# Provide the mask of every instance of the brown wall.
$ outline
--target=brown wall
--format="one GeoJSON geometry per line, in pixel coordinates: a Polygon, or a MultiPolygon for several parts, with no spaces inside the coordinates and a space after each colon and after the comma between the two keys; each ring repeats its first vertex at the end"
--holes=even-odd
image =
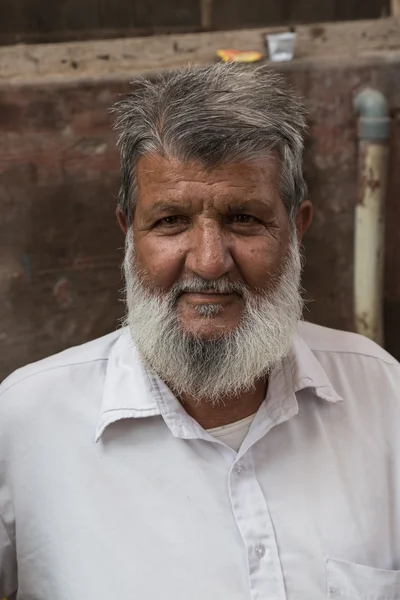
{"type": "Polygon", "coordinates": [[[187,0],[5,0],[0,1],[0,43],[56,41],[108,37],[117,37],[123,35],[142,35],[146,33],[168,31],[189,31],[207,29],[229,29],[280,24],[378,18],[389,13],[390,0],[187,0]]]}
{"type": "MultiPolygon", "coordinates": [[[[0,80],[0,295],[3,307],[0,313],[0,378],[19,366],[70,346],[106,333],[114,328],[123,311],[119,298],[122,237],[115,222],[114,211],[119,179],[119,163],[108,108],[129,86],[130,75],[111,69],[108,77],[90,75],[86,72],[59,79],[53,74],[0,80]]],[[[354,208],[357,191],[357,156],[356,123],[352,108],[353,95],[365,85],[372,85],[387,95],[393,120],[389,193],[387,200],[386,274],[385,295],[387,348],[400,359],[400,255],[398,251],[400,239],[400,51],[366,53],[353,58],[342,55],[298,59],[279,68],[305,97],[310,113],[310,139],[304,164],[315,211],[314,223],[305,243],[307,260],[304,281],[308,296],[313,298],[306,314],[307,319],[333,327],[353,329],[352,298],[354,208]]],[[[204,38],[193,35],[178,39],[200,62],[221,45],[217,33],[204,38]]],[[[83,57],[83,50],[76,46],[75,51],[83,57]]],[[[55,48],[51,58],[58,61],[55,48]]],[[[112,55],[112,42],[106,47],[112,55]]],[[[88,56],[91,45],[85,47],[88,56]]]]}

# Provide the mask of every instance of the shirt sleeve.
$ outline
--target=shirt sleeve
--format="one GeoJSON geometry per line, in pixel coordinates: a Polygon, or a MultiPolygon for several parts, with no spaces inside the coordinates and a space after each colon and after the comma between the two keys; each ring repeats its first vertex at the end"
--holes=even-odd
{"type": "Polygon", "coordinates": [[[4,409],[6,405],[3,382],[0,386],[0,600],[4,598],[11,600],[16,592],[18,587],[17,576],[17,567],[15,537],[15,517],[14,513],[12,495],[10,487],[10,475],[9,471],[11,452],[10,438],[11,428],[4,409]]]}
{"type": "Polygon", "coordinates": [[[6,529],[2,518],[0,518],[0,598],[6,598],[11,596],[17,589],[17,579],[16,556],[15,549],[6,529]]]}

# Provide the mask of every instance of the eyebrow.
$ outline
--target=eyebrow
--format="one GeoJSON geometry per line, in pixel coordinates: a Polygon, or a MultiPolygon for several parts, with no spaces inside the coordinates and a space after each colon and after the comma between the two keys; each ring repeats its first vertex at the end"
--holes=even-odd
{"type": "Polygon", "coordinates": [[[153,204],[150,210],[151,214],[154,215],[168,213],[175,213],[184,211],[186,212],[191,210],[192,204],[190,201],[181,202],[167,201],[158,201],[153,204]]]}
{"type": "Polygon", "coordinates": [[[228,204],[228,212],[230,213],[245,212],[246,210],[260,208],[267,209],[271,207],[271,202],[266,198],[262,199],[258,198],[251,198],[244,203],[241,199],[236,206],[232,200],[228,204]]]}
{"type": "MultiPolygon", "coordinates": [[[[189,200],[182,201],[166,200],[161,200],[156,202],[150,207],[149,216],[152,218],[162,215],[175,215],[181,213],[190,213],[192,206],[192,202],[189,200]]],[[[236,214],[241,212],[245,212],[249,210],[262,209],[270,209],[272,205],[268,199],[255,198],[251,198],[245,202],[241,199],[237,198],[237,205],[234,199],[227,200],[227,210],[228,214],[236,214]]]]}

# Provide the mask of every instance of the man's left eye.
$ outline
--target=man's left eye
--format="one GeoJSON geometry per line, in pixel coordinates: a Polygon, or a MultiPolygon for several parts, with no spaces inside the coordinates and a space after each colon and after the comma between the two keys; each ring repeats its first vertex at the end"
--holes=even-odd
{"type": "Polygon", "coordinates": [[[250,224],[257,223],[260,221],[255,217],[250,215],[244,214],[239,214],[237,215],[233,215],[229,217],[228,221],[233,224],[237,223],[240,224],[250,224]]]}

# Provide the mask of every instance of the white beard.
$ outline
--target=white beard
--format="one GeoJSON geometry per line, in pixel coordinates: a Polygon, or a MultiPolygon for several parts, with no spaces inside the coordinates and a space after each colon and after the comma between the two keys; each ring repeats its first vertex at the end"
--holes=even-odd
{"type": "MultiPolygon", "coordinates": [[[[289,352],[303,308],[303,302],[300,289],[301,258],[297,237],[293,235],[280,277],[273,290],[260,296],[250,292],[244,284],[233,284],[226,277],[210,282],[195,276],[176,283],[168,293],[153,292],[144,286],[136,267],[133,236],[131,230],[127,233],[124,265],[127,311],[126,324],[147,368],[159,376],[178,396],[189,395],[199,401],[206,400],[215,404],[227,397],[236,396],[252,388],[257,380],[268,375],[289,352]],[[184,331],[179,322],[176,301],[182,291],[200,291],[211,288],[222,293],[235,291],[244,298],[244,311],[239,325],[231,332],[213,340],[205,340],[184,331]]],[[[206,318],[211,318],[223,309],[219,304],[213,304],[198,310],[206,318]]]]}

